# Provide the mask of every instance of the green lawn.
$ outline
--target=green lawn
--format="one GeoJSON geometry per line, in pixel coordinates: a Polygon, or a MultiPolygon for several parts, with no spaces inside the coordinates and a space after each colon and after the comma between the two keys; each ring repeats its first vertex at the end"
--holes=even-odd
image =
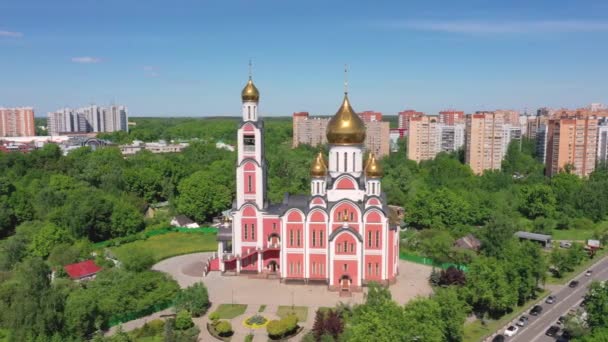
{"type": "Polygon", "coordinates": [[[8,335],[9,331],[6,329],[0,329],[0,342],[4,342],[8,341],[8,335]]]}
{"type": "Polygon", "coordinates": [[[608,251],[608,249],[604,248],[598,251],[593,259],[589,259],[584,262],[576,267],[572,272],[568,272],[564,274],[562,278],[557,278],[552,275],[549,275],[546,280],[546,284],[565,284],[573,278],[588,268],[606,255],[608,251]]]}
{"type": "Polygon", "coordinates": [[[184,233],[175,232],[153,236],[147,239],[124,244],[118,247],[114,247],[110,248],[119,260],[123,256],[129,253],[132,248],[141,248],[152,252],[155,260],[158,261],[174,256],[198,252],[213,251],[217,250],[216,234],[210,233],[184,233]]]}
{"type": "Polygon", "coordinates": [[[553,229],[551,234],[553,240],[579,240],[583,241],[588,239],[592,237],[594,231],[590,229],[553,229]]]}
{"type": "Polygon", "coordinates": [[[480,320],[476,320],[473,322],[465,324],[463,341],[468,342],[476,342],[480,341],[485,337],[497,331],[497,329],[501,328],[516,317],[520,315],[530,307],[534,303],[548,294],[546,290],[540,293],[538,298],[529,301],[522,306],[517,307],[510,313],[505,315],[497,320],[487,320],[485,325],[482,325],[480,320]]]}
{"type": "Polygon", "coordinates": [[[163,342],[164,340],[163,334],[162,334],[160,335],[159,335],[147,337],[133,338],[133,341],[138,342],[163,342]]]}
{"type": "Polygon", "coordinates": [[[218,314],[220,319],[232,319],[243,314],[246,311],[247,305],[241,304],[221,304],[215,312],[218,314]]]}
{"type": "Polygon", "coordinates": [[[298,321],[301,322],[305,322],[307,319],[308,311],[308,307],[302,306],[279,306],[277,311],[276,313],[280,318],[284,318],[286,316],[290,314],[294,314],[298,317],[298,321]]]}

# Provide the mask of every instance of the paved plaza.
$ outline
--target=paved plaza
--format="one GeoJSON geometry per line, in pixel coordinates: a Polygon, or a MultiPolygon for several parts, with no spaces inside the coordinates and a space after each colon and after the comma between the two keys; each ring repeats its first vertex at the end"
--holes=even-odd
{"type": "MultiPolygon", "coordinates": [[[[313,326],[315,311],[320,307],[331,307],[341,302],[352,304],[361,303],[365,300],[363,293],[353,293],[353,297],[340,297],[337,292],[329,292],[326,285],[282,284],[279,280],[257,279],[246,275],[234,276],[223,276],[218,272],[212,272],[204,278],[202,271],[204,262],[212,253],[195,253],[175,257],[162,261],[153,266],[153,270],[161,271],[170,275],[178,282],[181,287],[187,287],[197,282],[202,281],[208,289],[212,307],[207,313],[213,312],[219,304],[248,304],[246,313],[231,320],[235,335],[234,340],[238,341],[243,340],[248,333],[253,333],[256,341],[267,341],[267,336],[264,328],[255,330],[248,329],[242,324],[245,319],[255,314],[261,305],[266,305],[263,315],[270,319],[276,319],[276,309],[281,305],[308,306],[308,321],[300,323],[308,330],[313,326]]],[[[428,282],[431,271],[431,267],[400,260],[398,282],[390,287],[393,299],[399,303],[404,304],[417,296],[427,296],[433,292],[428,282]]],[[[195,320],[201,331],[201,341],[214,340],[208,333],[205,326],[207,320],[206,316],[195,320]]],[[[142,321],[135,324],[131,328],[143,325],[142,321]]]]}

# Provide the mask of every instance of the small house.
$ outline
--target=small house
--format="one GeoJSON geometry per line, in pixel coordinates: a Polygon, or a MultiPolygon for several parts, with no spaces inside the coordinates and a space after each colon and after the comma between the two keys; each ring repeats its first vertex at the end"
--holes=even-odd
{"type": "Polygon", "coordinates": [[[184,215],[177,215],[170,222],[171,226],[178,227],[195,228],[199,228],[199,225],[195,222],[189,218],[184,215]]]}
{"type": "Polygon", "coordinates": [[[541,234],[522,231],[519,231],[515,233],[516,238],[517,237],[521,240],[527,240],[539,243],[544,247],[547,248],[551,247],[552,236],[550,235],[541,234]]]}
{"type": "Polygon", "coordinates": [[[77,281],[87,280],[96,278],[95,276],[102,268],[94,263],[95,262],[91,260],[87,260],[82,262],[71,264],[64,266],[64,269],[71,279],[77,281]]]}
{"type": "Polygon", "coordinates": [[[463,237],[462,237],[454,242],[454,246],[460,248],[476,251],[480,251],[479,250],[481,246],[481,241],[471,234],[469,234],[463,237]]]}

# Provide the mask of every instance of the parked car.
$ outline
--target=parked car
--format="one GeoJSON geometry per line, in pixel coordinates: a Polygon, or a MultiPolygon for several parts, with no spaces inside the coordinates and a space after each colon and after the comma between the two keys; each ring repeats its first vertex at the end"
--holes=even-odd
{"type": "Polygon", "coordinates": [[[572,243],[568,241],[564,241],[560,242],[560,247],[563,248],[570,248],[572,247],[572,243]]]}
{"type": "Polygon", "coordinates": [[[593,271],[590,269],[586,271],[585,276],[589,277],[591,276],[593,271]]]}
{"type": "Polygon", "coordinates": [[[501,334],[497,335],[492,339],[492,342],[504,342],[505,340],[505,336],[501,334]]]}
{"type": "Polygon", "coordinates": [[[556,298],[555,296],[551,295],[549,296],[548,296],[545,302],[548,304],[553,304],[555,302],[556,298]]]}
{"type": "Polygon", "coordinates": [[[556,342],[569,342],[572,338],[572,337],[569,332],[564,330],[560,336],[556,339],[556,342]]]}
{"type": "Polygon", "coordinates": [[[570,282],[569,285],[570,288],[574,288],[578,286],[579,285],[579,281],[574,280],[570,282]]]}
{"type": "Polygon", "coordinates": [[[565,316],[560,316],[557,321],[556,324],[561,325],[565,322],[566,318],[565,316]]]}
{"type": "Polygon", "coordinates": [[[550,326],[552,327],[548,328],[545,334],[545,335],[553,337],[556,336],[560,329],[558,326],[550,326]]]}
{"type": "Polygon", "coordinates": [[[531,309],[530,314],[534,316],[537,316],[541,314],[543,310],[542,306],[538,305],[536,305],[531,309]]]}
{"type": "Polygon", "coordinates": [[[524,315],[519,318],[519,320],[515,324],[521,327],[527,325],[529,318],[526,316],[524,315]]]}
{"type": "Polygon", "coordinates": [[[514,335],[518,332],[519,328],[516,326],[512,326],[514,325],[510,326],[505,330],[504,335],[510,337],[514,335]]]}

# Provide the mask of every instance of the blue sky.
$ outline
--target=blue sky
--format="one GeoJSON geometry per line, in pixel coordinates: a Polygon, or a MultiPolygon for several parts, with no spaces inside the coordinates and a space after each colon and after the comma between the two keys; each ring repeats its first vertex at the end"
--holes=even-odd
{"type": "Polygon", "coordinates": [[[577,107],[593,102],[608,102],[608,1],[565,0],[385,1],[297,1],[113,0],[0,0],[0,106],[34,106],[39,116],[60,107],[116,102],[128,105],[132,115],[238,115],[240,110],[240,91],[247,78],[249,57],[253,59],[254,79],[262,95],[261,112],[266,115],[289,115],[295,111],[308,111],[314,114],[333,114],[341,101],[344,63],[348,64],[351,101],[356,111],[372,109],[390,115],[408,107],[434,114],[445,107],[468,111],[502,109],[533,110],[540,106],[577,107]]]}

